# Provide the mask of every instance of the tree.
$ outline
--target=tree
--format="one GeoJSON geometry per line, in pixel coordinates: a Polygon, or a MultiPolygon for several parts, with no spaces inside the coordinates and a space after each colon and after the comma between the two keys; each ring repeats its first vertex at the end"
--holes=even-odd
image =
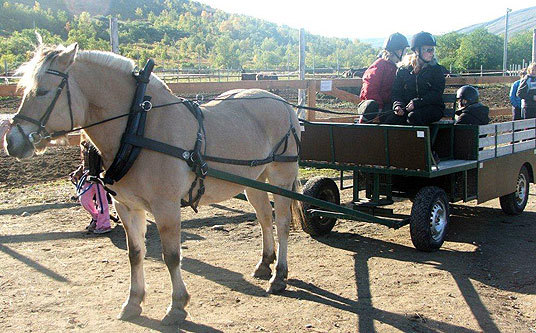
{"type": "Polygon", "coordinates": [[[477,69],[481,66],[485,69],[501,69],[502,65],[503,49],[503,38],[490,33],[486,29],[482,28],[476,30],[469,34],[462,37],[460,46],[457,52],[457,59],[455,63],[457,67],[464,70],[477,69]]]}
{"type": "Polygon", "coordinates": [[[530,62],[532,57],[532,46],[533,32],[530,30],[525,32],[519,33],[514,36],[509,40],[508,45],[508,64],[522,64],[525,59],[525,63],[530,62]]]}
{"type": "Polygon", "coordinates": [[[458,51],[460,47],[462,39],[464,35],[456,32],[452,32],[443,35],[436,38],[437,44],[437,48],[436,55],[440,63],[447,68],[454,67],[456,70],[456,63],[458,51]]]}

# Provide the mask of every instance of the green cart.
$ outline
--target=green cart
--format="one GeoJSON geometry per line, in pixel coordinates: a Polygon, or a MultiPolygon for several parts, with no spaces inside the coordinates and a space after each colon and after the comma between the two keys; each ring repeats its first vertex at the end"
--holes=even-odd
{"type": "Polygon", "coordinates": [[[315,177],[306,183],[303,194],[345,208],[345,212],[335,209],[326,209],[312,203],[304,202],[305,218],[302,229],[313,236],[330,233],[338,218],[352,219],[379,223],[396,229],[410,223],[411,240],[418,250],[431,251],[439,249],[443,243],[450,219],[449,203],[477,200],[479,204],[499,197],[501,208],[506,214],[515,215],[522,213],[529,197],[529,184],[534,182],[534,168],[536,161],[536,119],[491,124],[482,126],[454,125],[452,121],[444,121],[427,126],[403,126],[310,122],[302,124],[302,144],[300,156],[300,166],[341,170],[341,189],[344,172],[352,172],[353,199],[350,205],[353,211],[367,213],[363,215],[349,214],[347,205],[340,205],[339,185],[330,178],[315,177]],[[393,210],[383,207],[393,203],[393,197],[410,198],[413,202],[410,216],[393,214],[393,210]],[[359,198],[360,189],[365,191],[365,197],[359,198]]]}

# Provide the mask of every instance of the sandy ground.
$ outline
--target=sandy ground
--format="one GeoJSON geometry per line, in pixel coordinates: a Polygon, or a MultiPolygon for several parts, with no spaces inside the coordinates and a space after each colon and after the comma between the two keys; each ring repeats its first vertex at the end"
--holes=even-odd
{"type": "MultiPolygon", "coordinates": [[[[412,246],[407,226],[397,230],[361,222],[339,221],[330,235],[314,239],[300,230],[293,231],[290,236],[288,289],[281,295],[270,295],[265,292],[269,282],[252,278],[251,274],[261,254],[260,230],[251,207],[247,203],[234,199],[221,204],[203,207],[198,214],[183,208],[183,276],[192,297],[187,321],[178,328],[159,325],[170,299],[170,279],[162,259],[158,231],[148,215],[147,252],[145,263],[147,294],[143,315],[130,323],[115,319],[128,293],[129,283],[129,268],[124,231],[121,225],[115,225],[112,233],[100,236],[84,233],[90,216],[72,199],[73,189],[64,176],[77,164],[77,148],[53,148],[45,154],[20,163],[0,152],[0,332],[117,331],[218,332],[536,332],[536,278],[534,274],[536,242],[536,207],[533,195],[525,212],[521,216],[509,217],[501,213],[497,199],[483,205],[454,206],[450,229],[445,243],[439,252],[431,253],[418,252],[412,246]]],[[[397,212],[409,212],[411,201],[397,203],[397,212]]]]}

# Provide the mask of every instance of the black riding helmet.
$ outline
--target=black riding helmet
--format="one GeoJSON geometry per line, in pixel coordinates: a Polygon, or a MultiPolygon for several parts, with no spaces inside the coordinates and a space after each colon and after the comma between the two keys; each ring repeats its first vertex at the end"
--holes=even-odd
{"type": "Polygon", "coordinates": [[[398,50],[402,50],[409,46],[407,38],[403,35],[397,32],[392,34],[384,41],[384,45],[383,48],[388,51],[393,53],[398,50]]]}
{"type": "Polygon", "coordinates": [[[465,85],[458,89],[456,95],[456,99],[459,100],[465,100],[468,102],[464,105],[470,105],[479,102],[479,94],[478,90],[474,87],[469,85],[465,85]]]}
{"type": "Polygon", "coordinates": [[[436,46],[436,41],[432,34],[423,31],[416,34],[412,37],[411,44],[411,50],[415,52],[418,49],[420,54],[420,48],[425,45],[434,46],[436,46]]]}

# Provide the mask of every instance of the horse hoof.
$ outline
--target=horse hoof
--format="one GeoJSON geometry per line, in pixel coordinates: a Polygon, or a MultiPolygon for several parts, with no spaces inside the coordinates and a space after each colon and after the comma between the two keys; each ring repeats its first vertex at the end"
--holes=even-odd
{"type": "Polygon", "coordinates": [[[253,277],[258,279],[267,280],[271,278],[272,272],[269,266],[258,266],[252,275],[253,277]]]}
{"type": "Polygon", "coordinates": [[[140,305],[131,304],[128,304],[124,305],[121,312],[117,318],[121,320],[129,320],[140,316],[142,309],[140,305]]]}
{"type": "Polygon", "coordinates": [[[185,321],[186,317],[187,317],[187,313],[185,310],[179,309],[171,309],[173,310],[168,310],[167,314],[164,317],[161,322],[162,325],[167,326],[175,325],[180,324],[185,321]]]}
{"type": "Polygon", "coordinates": [[[267,290],[268,293],[273,294],[279,294],[286,290],[286,282],[281,280],[279,281],[277,281],[277,280],[270,283],[270,287],[267,290]]]}

